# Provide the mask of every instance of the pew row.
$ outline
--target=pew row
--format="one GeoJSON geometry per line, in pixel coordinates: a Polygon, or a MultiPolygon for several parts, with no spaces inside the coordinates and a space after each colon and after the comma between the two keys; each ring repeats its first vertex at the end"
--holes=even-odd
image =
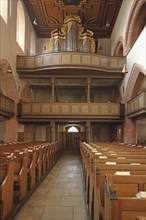
{"type": "MultiPolygon", "coordinates": [[[[105,144],[100,145],[94,144],[90,144],[83,142],[85,143],[81,143],[80,148],[82,163],[83,174],[85,185],[85,195],[88,206],[90,218],[95,220],[104,219],[104,179],[106,174],[110,173],[114,174],[114,173],[123,171],[127,172],[132,175],[146,175],[146,156],[144,148],[133,148],[125,146],[118,146],[114,144],[105,144]]],[[[143,177],[146,179],[146,176],[143,177]]]]}
{"type": "Polygon", "coordinates": [[[17,212],[17,208],[21,206],[27,199],[45,177],[60,157],[63,151],[62,144],[61,142],[51,143],[41,143],[39,146],[34,143],[23,144],[19,144],[18,146],[14,145],[0,145],[0,159],[1,157],[0,164],[0,219],[5,220],[11,220],[15,216],[17,212]],[[9,171],[11,166],[10,165],[10,159],[13,155],[13,170],[9,171]],[[10,188],[11,192],[7,189],[10,188]],[[11,185],[11,187],[8,186],[11,185]]]}
{"type": "Polygon", "coordinates": [[[107,220],[132,220],[136,219],[138,215],[142,215],[146,217],[146,197],[144,198],[137,198],[137,196],[136,196],[138,192],[144,189],[144,185],[146,185],[146,180],[145,176],[137,176],[139,177],[133,176],[122,176],[106,175],[105,179],[104,194],[105,203],[104,214],[104,219],[107,220]]]}
{"type": "Polygon", "coordinates": [[[6,219],[11,211],[13,207],[13,192],[14,180],[13,182],[14,176],[14,158],[10,156],[8,160],[4,162],[4,159],[1,157],[0,170],[0,218],[2,219],[6,219]]]}

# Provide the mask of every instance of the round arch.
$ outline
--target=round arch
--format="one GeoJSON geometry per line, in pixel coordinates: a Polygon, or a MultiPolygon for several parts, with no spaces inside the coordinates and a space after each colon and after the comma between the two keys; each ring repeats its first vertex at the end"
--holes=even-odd
{"type": "Polygon", "coordinates": [[[29,86],[28,82],[27,84],[24,84],[26,85],[22,88],[20,96],[22,100],[22,101],[26,102],[30,102],[34,100],[33,99],[29,86]]]}
{"type": "Polygon", "coordinates": [[[73,127],[75,127],[78,131],[79,133],[81,131],[81,127],[79,125],[75,124],[69,124],[64,126],[66,132],[68,132],[69,129],[73,127]]]}
{"type": "Polygon", "coordinates": [[[140,89],[143,83],[143,81],[146,75],[146,70],[141,66],[137,64],[134,64],[133,68],[132,68],[130,76],[128,82],[126,91],[125,95],[126,99],[125,101],[127,102],[128,101],[132,98],[138,95],[140,91],[140,89]]]}
{"type": "Polygon", "coordinates": [[[3,120],[2,124],[3,130],[2,128],[3,132],[2,138],[4,141],[5,142],[12,142],[17,141],[17,133],[18,129],[17,116],[17,106],[16,108],[19,99],[19,95],[17,91],[17,89],[14,77],[12,71],[11,67],[7,60],[4,59],[0,60],[0,92],[9,98],[15,101],[15,107],[14,109],[15,113],[14,117],[13,117],[8,120],[7,121],[4,117],[3,120]]]}
{"type": "Polygon", "coordinates": [[[3,59],[1,60],[0,61],[0,89],[1,93],[12,99],[17,102],[18,100],[18,92],[17,92],[15,80],[13,75],[11,67],[7,60],[3,59]]]}
{"type": "Polygon", "coordinates": [[[135,2],[132,9],[129,19],[126,32],[125,43],[125,50],[126,54],[127,54],[134,44],[144,27],[146,23],[146,0],[143,0],[139,1],[135,1],[135,2]]]}
{"type": "Polygon", "coordinates": [[[114,56],[123,56],[123,49],[124,51],[123,46],[123,37],[119,37],[119,38],[116,45],[114,53],[114,56]]]}

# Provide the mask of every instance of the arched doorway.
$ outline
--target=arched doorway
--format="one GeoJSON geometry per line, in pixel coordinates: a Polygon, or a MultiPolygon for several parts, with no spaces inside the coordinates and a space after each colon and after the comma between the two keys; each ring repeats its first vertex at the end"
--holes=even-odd
{"type": "Polygon", "coordinates": [[[66,151],[79,151],[79,147],[80,141],[85,141],[86,137],[86,135],[85,131],[82,130],[80,126],[76,125],[67,125],[64,132],[62,132],[62,139],[65,152],[66,151]]]}

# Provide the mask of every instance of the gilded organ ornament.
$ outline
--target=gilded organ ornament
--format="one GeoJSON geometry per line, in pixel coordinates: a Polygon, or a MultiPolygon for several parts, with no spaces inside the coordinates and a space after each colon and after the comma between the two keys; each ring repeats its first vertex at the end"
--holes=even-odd
{"type": "Polygon", "coordinates": [[[89,30],[85,31],[81,24],[81,20],[79,16],[74,16],[70,15],[72,16],[67,16],[64,21],[64,25],[63,26],[60,30],[56,29],[51,32],[51,37],[49,40],[49,52],[56,52],[71,51],[82,52],[95,53],[95,41],[93,37],[93,32],[89,30]]]}

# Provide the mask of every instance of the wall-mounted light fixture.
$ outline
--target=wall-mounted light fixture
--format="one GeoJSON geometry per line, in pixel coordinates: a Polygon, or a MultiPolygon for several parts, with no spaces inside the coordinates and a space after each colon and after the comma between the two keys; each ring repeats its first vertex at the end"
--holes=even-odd
{"type": "Polygon", "coordinates": [[[102,50],[103,49],[101,44],[99,47],[99,50],[102,50]]]}
{"type": "Polygon", "coordinates": [[[7,69],[6,72],[8,73],[12,73],[12,70],[11,69],[7,69]]]}
{"type": "Polygon", "coordinates": [[[122,73],[124,74],[128,73],[128,70],[125,62],[123,68],[122,73]]]}
{"type": "Polygon", "coordinates": [[[108,27],[106,28],[110,27],[110,24],[108,19],[105,26],[108,27]]]}
{"type": "Polygon", "coordinates": [[[46,50],[46,46],[44,44],[43,49],[44,50],[46,50]]]}
{"type": "Polygon", "coordinates": [[[36,27],[38,24],[36,18],[35,18],[33,22],[33,23],[36,27]]]}

